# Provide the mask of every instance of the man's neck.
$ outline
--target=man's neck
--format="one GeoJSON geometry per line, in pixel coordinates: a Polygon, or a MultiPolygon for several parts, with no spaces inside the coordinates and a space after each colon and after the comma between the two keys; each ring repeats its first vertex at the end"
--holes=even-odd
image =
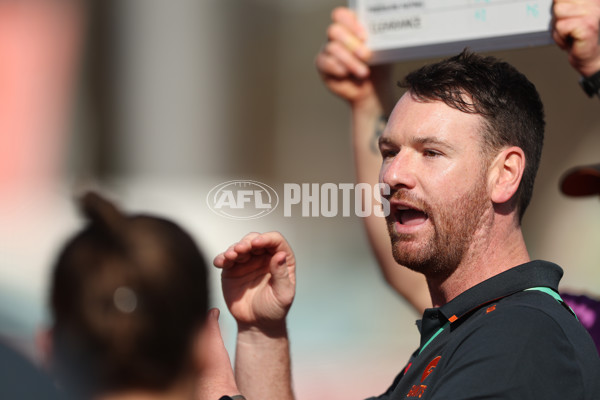
{"type": "Polygon", "coordinates": [[[475,241],[460,264],[449,276],[442,278],[426,277],[432,301],[433,307],[441,307],[459,295],[472,287],[505,271],[514,267],[530,261],[529,255],[519,226],[517,228],[502,230],[491,235],[484,241],[475,241]]]}

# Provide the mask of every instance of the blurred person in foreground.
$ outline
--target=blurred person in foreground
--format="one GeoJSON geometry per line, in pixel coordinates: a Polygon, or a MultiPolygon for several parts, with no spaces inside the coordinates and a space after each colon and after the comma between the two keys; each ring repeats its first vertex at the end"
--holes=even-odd
{"type": "Polygon", "coordinates": [[[166,219],[150,215],[128,215],[121,212],[114,204],[95,193],[88,193],[81,198],[81,208],[89,223],[65,244],[54,267],[51,285],[50,302],[53,324],[47,338],[48,363],[60,386],[71,396],[78,399],[182,399],[217,400],[225,395],[238,395],[229,359],[220,336],[217,309],[208,310],[208,288],[206,264],[200,251],[191,237],[178,225],[166,219]]]}
{"type": "Polygon", "coordinates": [[[41,370],[29,359],[25,355],[3,340],[0,340],[0,399],[10,400],[16,399],[55,400],[64,399],[51,380],[48,375],[41,370]]]}
{"type": "MultiPolygon", "coordinates": [[[[420,344],[406,364],[399,360],[399,374],[386,392],[371,399],[588,399],[597,399],[600,392],[600,359],[591,338],[557,293],[563,270],[557,265],[543,260],[531,260],[522,235],[521,220],[530,201],[542,149],[545,122],[541,100],[532,82],[506,62],[464,51],[460,54],[409,73],[400,84],[407,90],[394,107],[377,144],[382,158],[379,181],[389,186],[390,213],[386,217],[391,253],[396,263],[425,276],[433,308],[427,308],[418,322],[420,344]]],[[[295,294],[295,257],[289,245],[279,233],[264,234],[251,233],[216,257],[213,264],[221,269],[225,300],[238,324],[236,375],[239,388],[252,399],[292,399],[286,316],[295,294]]]]}

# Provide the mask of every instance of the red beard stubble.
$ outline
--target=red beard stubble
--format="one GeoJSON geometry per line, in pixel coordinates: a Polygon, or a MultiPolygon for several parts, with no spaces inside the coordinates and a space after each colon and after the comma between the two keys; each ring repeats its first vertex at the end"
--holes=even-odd
{"type": "Polygon", "coordinates": [[[490,204],[490,200],[486,191],[486,179],[482,176],[480,180],[465,194],[443,207],[433,206],[405,189],[396,190],[389,195],[388,199],[405,201],[426,213],[434,231],[432,235],[425,239],[425,243],[418,245],[416,234],[399,234],[395,232],[394,225],[396,219],[393,213],[386,217],[387,225],[391,240],[393,256],[397,263],[417,272],[423,273],[425,276],[442,278],[448,276],[458,267],[472,243],[476,232],[481,224],[483,215],[490,204]],[[412,241],[413,248],[407,248],[412,241]]]}

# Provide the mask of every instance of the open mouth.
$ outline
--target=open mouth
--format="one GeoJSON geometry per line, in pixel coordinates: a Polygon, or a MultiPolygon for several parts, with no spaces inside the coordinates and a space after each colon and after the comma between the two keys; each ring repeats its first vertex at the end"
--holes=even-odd
{"type": "Polygon", "coordinates": [[[428,219],[428,215],[424,212],[419,210],[404,206],[398,206],[395,213],[396,215],[396,219],[400,224],[409,226],[414,225],[418,225],[424,223],[428,219]]]}

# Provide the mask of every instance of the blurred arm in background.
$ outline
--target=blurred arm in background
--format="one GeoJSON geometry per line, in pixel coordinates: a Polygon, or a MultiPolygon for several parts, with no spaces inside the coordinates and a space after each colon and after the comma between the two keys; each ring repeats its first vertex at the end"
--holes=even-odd
{"type": "MultiPolygon", "coordinates": [[[[340,7],[332,11],[332,22],[327,31],[329,40],[316,57],[316,66],[327,88],[349,104],[352,114],[352,135],[357,181],[377,185],[381,161],[378,146],[378,139],[396,102],[391,65],[369,66],[367,63],[372,53],[365,45],[366,31],[357,19],[355,13],[348,8],[340,7]]],[[[384,218],[371,214],[364,221],[370,244],[387,282],[421,314],[424,309],[431,306],[431,301],[424,277],[396,263],[392,255],[391,244],[384,218]]]]}

